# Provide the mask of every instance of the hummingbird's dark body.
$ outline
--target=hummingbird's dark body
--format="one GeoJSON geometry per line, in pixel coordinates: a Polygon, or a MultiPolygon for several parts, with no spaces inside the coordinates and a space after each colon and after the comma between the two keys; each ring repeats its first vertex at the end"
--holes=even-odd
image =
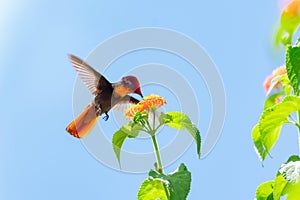
{"type": "Polygon", "coordinates": [[[135,104],[136,104],[140,101],[128,95],[123,96],[119,94],[117,91],[119,87],[123,87],[115,83],[113,84],[101,83],[103,89],[98,93],[94,99],[94,102],[96,110],[96,114],[99,115],[105,114],[106,116],[103,118],[106,120],[109,118],[108,113],[109,110],[116,105],[121,103],[122,104],[128,103],[135,104]],[[107,86],[103,87],[104,84],[107,86]]]}
{"type": "Polygon", "coordinates": [[[96,107],[96,114],[99,115],[106,114],[106,121],[108,118],[108,112],[112,107],[112,105],[114,105],[116,101],[115,98],[111,98],[113,97],[113,89],[112,84],[107,81],[104,77],[101,77],[99,81],[98,87],[101,88],[102,88],[95,97],[94,99],[94,103],[96,107]]]}
{"type": "Polygon", "coordinates": [[[86,63],[74,55],[70,55],[70,59],[72,64],[78,73],[80,77],[85,84],[95,97],[94,99],[80,115],[73,121],[67,126],[66,130],[72,135],[76,137],[81,138],[88,134],[95,124],[99,116],[105,114],[104,120],[108,120],[109,116],[108,114],[109,110],[117,105],[122,104],[136,104],[140,101],[128,95],[130,93],[136,93],[142,96],[139,83],[136,77],[132,76],[126,76],[122,78],[122,80],[116,83],[110,83],[106,78],[96,71],[86,63]]]}

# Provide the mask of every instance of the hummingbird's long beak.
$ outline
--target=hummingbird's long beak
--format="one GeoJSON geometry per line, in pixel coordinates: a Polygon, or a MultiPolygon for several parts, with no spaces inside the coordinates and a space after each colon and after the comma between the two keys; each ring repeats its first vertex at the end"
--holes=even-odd
{"type": "Polygon", "coordinates": [[[143,98],[143,97],[140,87],[139,87],[133,92],[139,95],[143,98]]]}

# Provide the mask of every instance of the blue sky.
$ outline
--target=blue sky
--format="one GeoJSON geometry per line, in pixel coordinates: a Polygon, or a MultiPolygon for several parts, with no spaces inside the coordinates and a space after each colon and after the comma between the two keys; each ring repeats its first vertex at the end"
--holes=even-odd
{"type": "MultiPolygon", "coordinates": [[[[20,2],[14,0],[0,3],[0,60],[1,126],[0,155],[1,160],[0,171],[0,199],[11,200],[22,199],[26,200],[45,199],[135,199],[139,185],[146,178],[147,174],[132,174],[119,172],[102,165],[89,154],[80,142],[66,133],[64,128],[73,118],[72,103],[73,89],[77,74],[68,62],[67,53],[73,53],[84,59],[100,43],[114,35],[127,30],[144,27],[158,27],[172,29],[180,32],[192,38],[205,48],[218,67],[223,79],[227,98],[226,104],[227,112],[226,120],[221,138],[209,156],[202,160],[196,158],[194,145],[177,161],[165,170],[172,171],[183,161],[192,173],[192,187],[188,199],[253,199],[257,185],[274,177],[281,163],[285,162],[290,154],[298,154],[296,130],[290,127],[285,127],[278,143],[272,151],[273,159],[267,158],[263,168],[255,153],[251,137],[251,129],[258,119],[263,107],[264,97],[262,82],[272,69],[284,63],[284,51],[274,52],[272,48],[272,35],[274,27],[278,21],[279,13],[278,4],[273,1],[192,1],[186,2],[162,1],[105,1],[92,2],[64,1],[45,1],[27,0],[20,2]]],[[[184,63],[177,58],[161,53],[146,51],[126,56],[115,62],[113,68],[105,74],[113,81],[119,80],[118,66],[134,66],[150,62],[160,62],[173,65],[178,71],[184,63]]],[[[201,131],[206,129],[210,114],[206,104],[209,100],[208,93],[195,86],[195,90],[199,93],[201,115],[203,119],[200,123],[201,131]]],[[[151,87],[145,89],[146,94],[151,94],[151,87]]],[[[193,72],[186,71],[186,76],[193,72]]],[[[191,78],[192,83],[198,81],[191,78]]]]}

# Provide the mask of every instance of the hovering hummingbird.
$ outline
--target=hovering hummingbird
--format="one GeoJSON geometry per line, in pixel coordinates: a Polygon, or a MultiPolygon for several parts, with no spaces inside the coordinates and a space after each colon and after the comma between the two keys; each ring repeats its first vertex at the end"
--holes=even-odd
{"type": "Polygon", "coordinates": [[[111,83],[103,76],[86,63],[79,58],[73,55],[69,55],[70,60],[73,66],[79,75],[81,79],[95,97],[92,102],[88,105],[82,113],[66,127],[66,131],[75,137],[82,138],[88,134],[92,129],[95,125],[99,116],[105,113],[104,119],[106,122],[109,118],[108,113],[110,109],[116,107],[120,105],[125,105],[136,104],[140,101],[135,98],[127,95],[131,93],[135,93],[139,95],[143,98],[143,96],[140,88],[140,84],[137,78],[133,76],[128,76],[122,77],[121,81],[115,83],[111,83]]]}

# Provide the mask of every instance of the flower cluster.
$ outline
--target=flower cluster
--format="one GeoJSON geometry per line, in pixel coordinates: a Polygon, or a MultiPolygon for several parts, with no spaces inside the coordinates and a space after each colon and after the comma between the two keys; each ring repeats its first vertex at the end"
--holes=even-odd
{"type": "Polygon", "coordinates": [[[292,1],[293,2],[289,1],[286,1],[286,3],[284,5],[282,13],[283,17],[299,17],[299,11],[300,5],[300,1],[296,0],[292,1]]]}
{"type": "MultiPolygon", "coordinates": [[[[273,70],[272,74],[267,77],[264,82],[263,85],[266,92],[268,91],[271,85],[271,83],[274,77],[275,78],[276,76],[280,76],[283,75],[287,73],[286,68],[286,66],[284,65],[277,68],[278,69],[273,70]]],[[[280,83],[280,82],[276,84],[275,87],[275,88],[279,87],[280,83]]]]}
{"type": "Polygon", "coordinates": [[[147,111],[151,110],[152,109],[156,109],[166,104],[166,101],[161,96],[152,94],[152,95],[146,97],[137,104],[132,106],[126,110],[125,115],[125,116],[129,118],[133,118],[137,112],[142,112],[146,110],[147,111]]]}

